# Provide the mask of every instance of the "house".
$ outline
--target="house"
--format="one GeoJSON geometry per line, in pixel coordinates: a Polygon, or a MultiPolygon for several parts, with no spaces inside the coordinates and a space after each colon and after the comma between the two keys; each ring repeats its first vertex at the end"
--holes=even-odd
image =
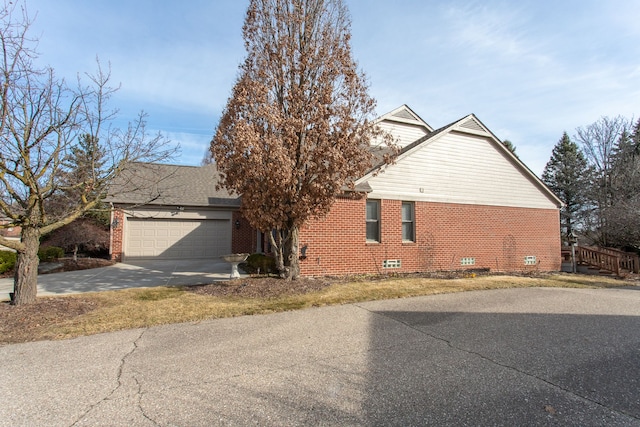
{"type": "Polygon", "coordinates": [[[404,106],[380,118],[380,126],[398,136],[401,150],[394,164],[388,166],[381,172],[380,165],[356,181],[356,186],[370,188],[365,197],[351,197],[347,194],[337,200],[330,213],[325,218],[308,222],[300,233],[300,245],[305,248],[305,259],[301,266],[302,275],[432,271],[466,269],[489,269],[493,271],[525,271],[533,269],[555,271],[560,269],[560,247],[559,212],[562,202],[516,157],[499,140],[474,114],[470,115],[434,131],[408,107],[404,106]]]}
{"type": "MultiPolygon", "coordinates": [[[[488,269],[495,271],[560,270],[560,245],[559,212],[562,203],[473,113],[435,131],[407,106],[402,106],[378,119],[379,126],[393,134],[401,150],[394,164],[376,166],[355,182],[357,191],[346,192],[337,199],[327,217],[308,221],[300,230],[301,274],[311,275],[431,271],[467,269],[488,269]]],[[[147,165],[143,176],[151,174],[158,183],[145,190],[112,200],[114,207],[112,252],[115,259],[149,258],[212,257],[231,252],[255,252],[263,247],[263,236],[251,229],[239,214],[240,197],[215,189],[217,173],[213,165],[198,167],[147,165]]]]}
{"type": "MultiPolygon", "coordinates": [[[[0,220],[0,236],[1,236],[8,240],[21,241],[21,226],[14,226],[12,220],[3,216],[0,220]]],[[[9,251],[15,252],[14,250],[1,245],[0,246],[0,250],[9,251]]]]}
{"type": "Polygon", "coordinates": [[[260,245],[256,240],[257,234],[239,214],[240,198],[222,189],[215,189],[220,177],[214,164],[201,167],[137,163],[130,167],[117,183],[113,193],[119,194],[106,199],[112,204],[110,257],[117,261],[129,261],[137,259],[213,258],[233,252],[254,252],[260,245]]]}

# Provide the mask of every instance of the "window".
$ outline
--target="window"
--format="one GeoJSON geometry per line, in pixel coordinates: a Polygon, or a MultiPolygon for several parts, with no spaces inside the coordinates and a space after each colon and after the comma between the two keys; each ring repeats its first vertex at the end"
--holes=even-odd
{"type": "Polygon", "coordinates": [[[524,260],[524,264],[527,265],[536,265],[537,263],[537,261],[536,256],[525,256],[524,260]]]}
{"type": "Polygon", "coordinates": [[[415,232],[414,209],[414,204],[411,202],[402,202],[402,240],[406,242],[415,242],[415,232]]]}
{"type": "Polygon", "coordinates": [[[463,257],[465,258],[461,258],[461,265],[465,266],[474,265],[475,265],[475,258],[473,257],[463,257]]]}
{"type": "Polygon", "coordinates": [[[367,242],[380,242],[380,200],[368,200],[366,203],[366,238],[367,242]]]}

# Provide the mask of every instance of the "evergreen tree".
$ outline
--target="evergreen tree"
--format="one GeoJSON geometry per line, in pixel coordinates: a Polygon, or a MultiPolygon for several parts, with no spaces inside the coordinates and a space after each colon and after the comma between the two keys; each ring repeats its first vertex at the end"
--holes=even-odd
{"type": "Polygon", "coordinates": [[[510,152],[518,158],[520,157],[516,154],[516,148],[514,144],[509,140],[506,140],[506,139],[502,142],[505,147],[508,148],[510,152]]]}
{"type": "MultiPolygon", "coordinates": [[[[69,197],[73,200],[82,199],[91,199],[96,198],[97,194],[96,189],[96,183],[100,182],[103,177],[98,175],[103,172],[106,161],[106,152],[105,148],[99,144],[99,138],[88,133],[80,135],[77,145],[71,148],[71,152],[66,158],[64,162],[65,169],[62,189],[65,197],[69,197]]],[[[109,210],[101,199],[93,209],[86,212],[82,217],[91,218],[103,226],[108,227],[110,218],[110,214],[109,210]]]]}
{"type": "Polygon", "coordinates": [[[577,145],[569,137],[565,131],[553,149],[552,155],[543,172],[542,180],[565,204],[561,210],[561,230],[564,238],[575,231],[576,226],[584,225],[585,217],[589,204],[588,195],[592,173],[585,157],[577,145]]]}

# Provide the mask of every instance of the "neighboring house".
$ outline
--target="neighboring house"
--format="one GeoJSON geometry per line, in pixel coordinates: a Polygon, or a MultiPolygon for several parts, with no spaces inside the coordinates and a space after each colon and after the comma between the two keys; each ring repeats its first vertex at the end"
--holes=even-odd
{"type": "MultiPolygon", "coordinates": [[[[357,191],[346,193],[337,199],[330,213],[322,219],[308,221],[300,231],[301,271],[303,275],[314,275],[478,269],[490,269],[494,271],[560,270],[559,199],[472,114],[435,131],[406,105],[379,118],[378,125],[393,134],[401,150],[394,164],[377,166],[355,183],[357,191]]],[[[262,247],[262,238],[243,221],[239,215],[240,199],[223,191],[215,191],[217,174],[213,165],[198,168],[153,165],[160,169],[172,170],[173,175],[146,196],[153,202],[137,207],[132,205],[144,202],[140,197],[114,199],[113,254],[116,259],[139,257],[207,257],[229,252],[253,252],[262,247]],[[187,250],[197,241],[197,251],[187,250]],[[206,235],[201,241],[194,236],[206,235]]]]}
{"type": "MultiPolygon", "coordinates": [[[[12,225],[10,219],[6,218],[0,218],[0,236],[1,236],[9,240],[21,241],[21,227],[12,225]]],[[[0,245],[0,250],[15,252],[15,250],[8,248],[4,246],[0,245]]]]}
{"type": "Polygon", "coordinates": [[[119,194],[107,199],[113,206],[111,222],[111,258],[120,261],[142,259],[213,258],[233,252],[254,252],[259,245],[256,234],[239,214],[240,198],[223,190],[216,190],[216,184],[220,179],[214,164],[200,167],[137,163],[127,170],[127,174],[119,180],[113,192],[119,194]]]}

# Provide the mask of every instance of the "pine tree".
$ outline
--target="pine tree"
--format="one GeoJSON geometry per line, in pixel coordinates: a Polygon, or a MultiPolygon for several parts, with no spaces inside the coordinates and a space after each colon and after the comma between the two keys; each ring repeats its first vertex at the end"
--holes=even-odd
{"type": "Polygon", "coordinates": [[[508,148],[510,152],[518,158],[520,157],[516,154],[516,148],[514,144],[509,140],[506,139],[502,142],[504,146],[508,148]]]}
{"type": "Polygon", "coordinates": [[[542,180],[565,204],[561,210],[561,226],[564,238],[573,232],[580,224],[584,225],[585,217],[589,206],[588,195],[592,173],[585,157],[577,145],[569,137],[566,131],[553,149],[552,155],[543,172],[542,180]]]}

